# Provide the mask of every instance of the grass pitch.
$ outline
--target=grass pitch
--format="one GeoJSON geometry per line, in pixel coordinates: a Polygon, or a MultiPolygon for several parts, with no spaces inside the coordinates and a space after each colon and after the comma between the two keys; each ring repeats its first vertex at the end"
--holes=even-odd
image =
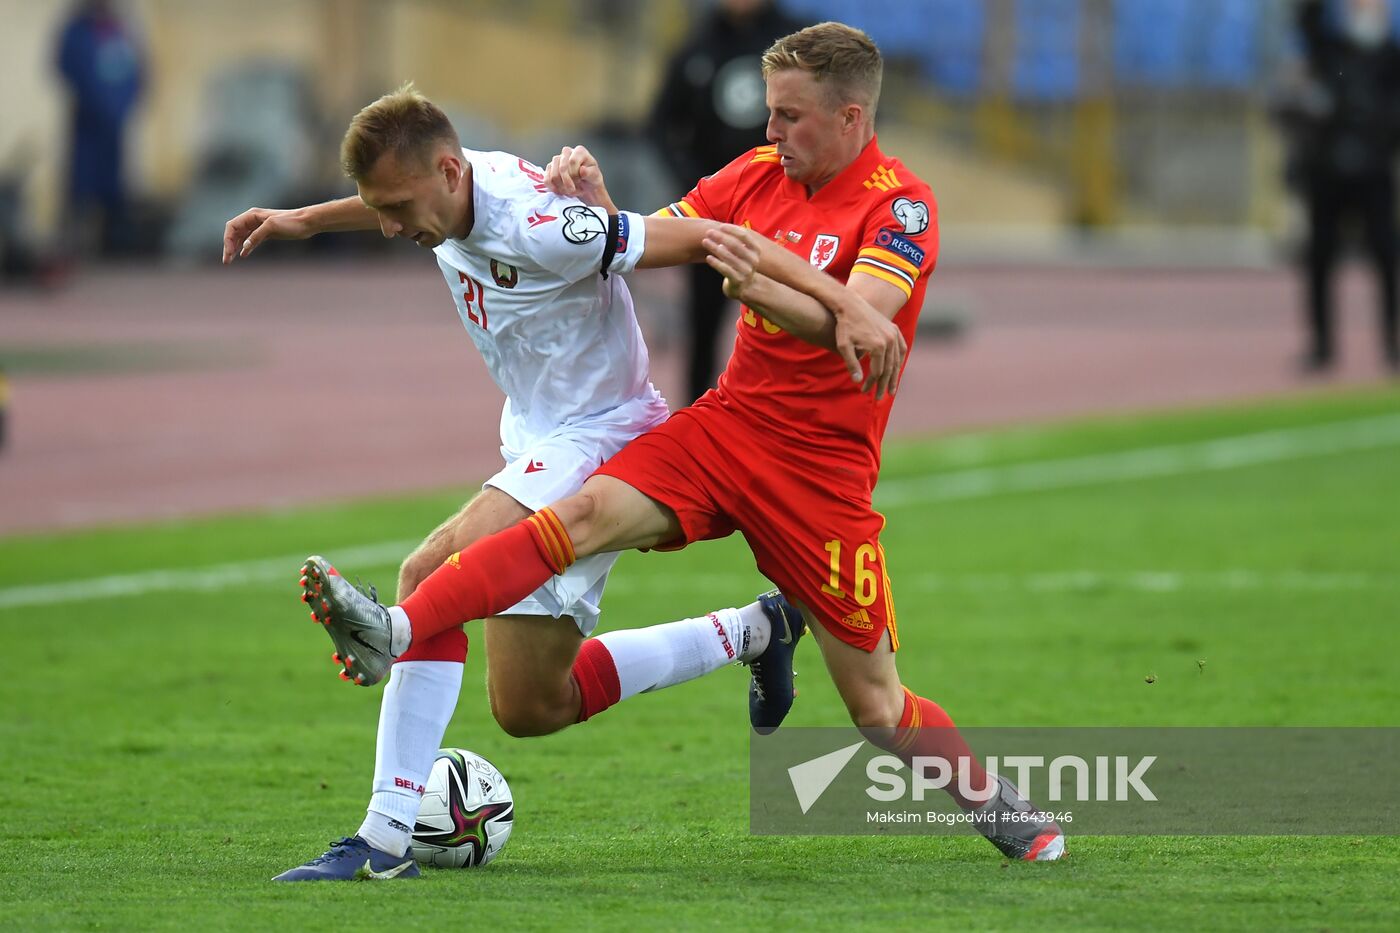
{"type": "MultiPolygon", "coordinates": [[[[295,587],[299,557],[317,551],[391,590],[396,544],[419,538],[467,494],[459,489],[429,496],[128,529],[0,540],[0,761],[1,929],[289,929],[693,927],[814,928],[1398,928],[1400,907],[1388,891],[1400,866],[1400,840],[1374,837],[1074,838],[1062,864],[1009,866],[978,838],[759,838],[747,834],[747,737],[742,669],[628,702],[585,725],[545,739],[511,740],[488,717],[476,648],[448,743],[482,752],[504,770],[518,799],[515,832],[501,859],[482,871],[431,871],[418,883],[274,886],[267,880],[357,827],[368,795],[379,694],[335,679],[328,639],[307,621],[295,587]]],[[[900,617],[902,677],[968,725],[1395,725],[1400,707],[1399,439],[1374,428],[1400,409],[1400,393],[1390,391],[1244,408],[961,436],[889,446],[881,491],[890,520],[884,537],[900,617]],[[997,652],[995,683],[980,676],[987,651],[997,652]]],[[[605,626],[647,625],[749,600],[765,586],[738,538],[673,554],[625,555],[608,591],[605,626]]],[[[811,643],[799,652],[801,696],[790,723],[841,724],[845,717],[811,643]]],[[[1327,779],[1325,762],[1296,762],[1327,779]]]]}

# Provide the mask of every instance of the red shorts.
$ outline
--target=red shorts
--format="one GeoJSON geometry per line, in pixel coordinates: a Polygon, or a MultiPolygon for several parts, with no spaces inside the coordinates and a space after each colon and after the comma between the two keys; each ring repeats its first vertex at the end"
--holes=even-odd
{"type": "Polygon", "coordinates": [[[678,549],[692,542],[725,537],[737,530],[743,534],[755,557],[757,568],[792,600],[804,604],[830,633],[844,642],[872,652],[888,629],[892,648],[898,647],[893,599],[878,536],[886,520],[870,506],[868,475],[860,469],[842,466],[760,434],[720,406],[704,401],[672,415],[666,422],[636,438],[595,472],[624,482],[672,509],[680,521],[683,537],[658,549],[678,549]]]}

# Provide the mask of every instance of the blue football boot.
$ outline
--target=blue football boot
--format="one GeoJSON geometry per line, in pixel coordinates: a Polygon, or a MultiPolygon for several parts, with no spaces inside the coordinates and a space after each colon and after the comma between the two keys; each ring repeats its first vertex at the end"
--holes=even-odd
{"type": "Polygon", "coordinates": [[[778,727],[791,709],[795,695],[794,687],[793,652],[806,629],[802,615],[777,589],[757,597],[771,624],[771,636],[767,648],[748,665],[751,673],[749,704],[751,726],[760,734],[770,734],[778,727]]]}
{"type": "Polygon", "coordinates": [[[400,857],[374,848],[359,835],[334,842],[326,853],[301,866],[289,870],[273,878],[273,881],[367,880],[385,880],[417,877],[421,874],[410,850],[400,857]]]}

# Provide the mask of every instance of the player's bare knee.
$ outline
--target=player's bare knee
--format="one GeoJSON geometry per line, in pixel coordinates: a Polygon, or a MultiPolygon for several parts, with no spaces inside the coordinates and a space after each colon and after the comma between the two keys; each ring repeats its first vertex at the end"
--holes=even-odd
{"type": "Polygon", "coordinates": [[[536,685],[524,685],[517,689],[503,688],[494,683],[488,685],[489,706],[498,725],[510,736],[520,738],[548,735],[560,730],[574,720],[576,711],[569,707],[567,699],[541,693],[536,685]]]}
{"type": "Polygon", "coordinates": [[[598,532],[600,522],[605,512],[605,504],[597,489],[591,489],[586,485],[579,492],[555,504],[551,508],[564,526],[577,553],[588,553],[586,549],[598,532]]]}
{"type": "Polygon", "coordinates": [[[494,698],[491,705],[493,715],[500,727],[510,736],[520,738],[548,735],[561,729],[568,721],[561,718],[560,711],[549,705],[536,700],[525,700],[514,702],[502,702],[494,698]]]}
{"type": "Polygon", "coordinates": [[[524,737],[539,734],[535,729],[537,725],[536,718],[528,700],[520,697],[513,697],[502,691],[491,689],[489,693],[489,704],[493,717],[501,728],[508,734],[514,737],[524,737]]]}
{"type": "Polygon", "coordinates": [[[872,733],[882,730],[892,730],[898,726],[903,714],[903,695],[901,690],[895,697],[883,690],[870,690],[846,699],[848,711],[854,725],[864,733],[868,730],[872,733]]]}
{"type": "Polygon", "coordinates": [[[429,566],[425,555],[420,551],[416,551],[407,557],[400,567],[397,586],[397,597],[400,602],[407,598],[435,568],[429,566]]]}
{"type": "Polygon", "coordinates": [[[537,736],[545,733],[540,730],[540,723],[528,708],[502,704],[492,703],[492,709],[493,715],[501,729],[513,737],[520,738],[537,736]]]}

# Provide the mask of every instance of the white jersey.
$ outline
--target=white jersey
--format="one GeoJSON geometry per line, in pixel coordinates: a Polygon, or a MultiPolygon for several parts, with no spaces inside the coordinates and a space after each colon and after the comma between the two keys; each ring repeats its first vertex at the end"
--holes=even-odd
{"type": "Polygon", "coordinates": [[[506,399],[501,421],[501,440],[507,461],[563,428],[610,420],[649,426],[666,417],[666,404],[649,380],[649,360],[627,286],[619,275],[634,269],[644,249],[645,229],[643,217],[623,211],[606,280],[600,273],[610,223],[606,210],[546,191],[541,169],[508,153],[462,150],[472,169],[474,223],[466,238],[446,240],[434,250],[463,323],[506,399]]]}

